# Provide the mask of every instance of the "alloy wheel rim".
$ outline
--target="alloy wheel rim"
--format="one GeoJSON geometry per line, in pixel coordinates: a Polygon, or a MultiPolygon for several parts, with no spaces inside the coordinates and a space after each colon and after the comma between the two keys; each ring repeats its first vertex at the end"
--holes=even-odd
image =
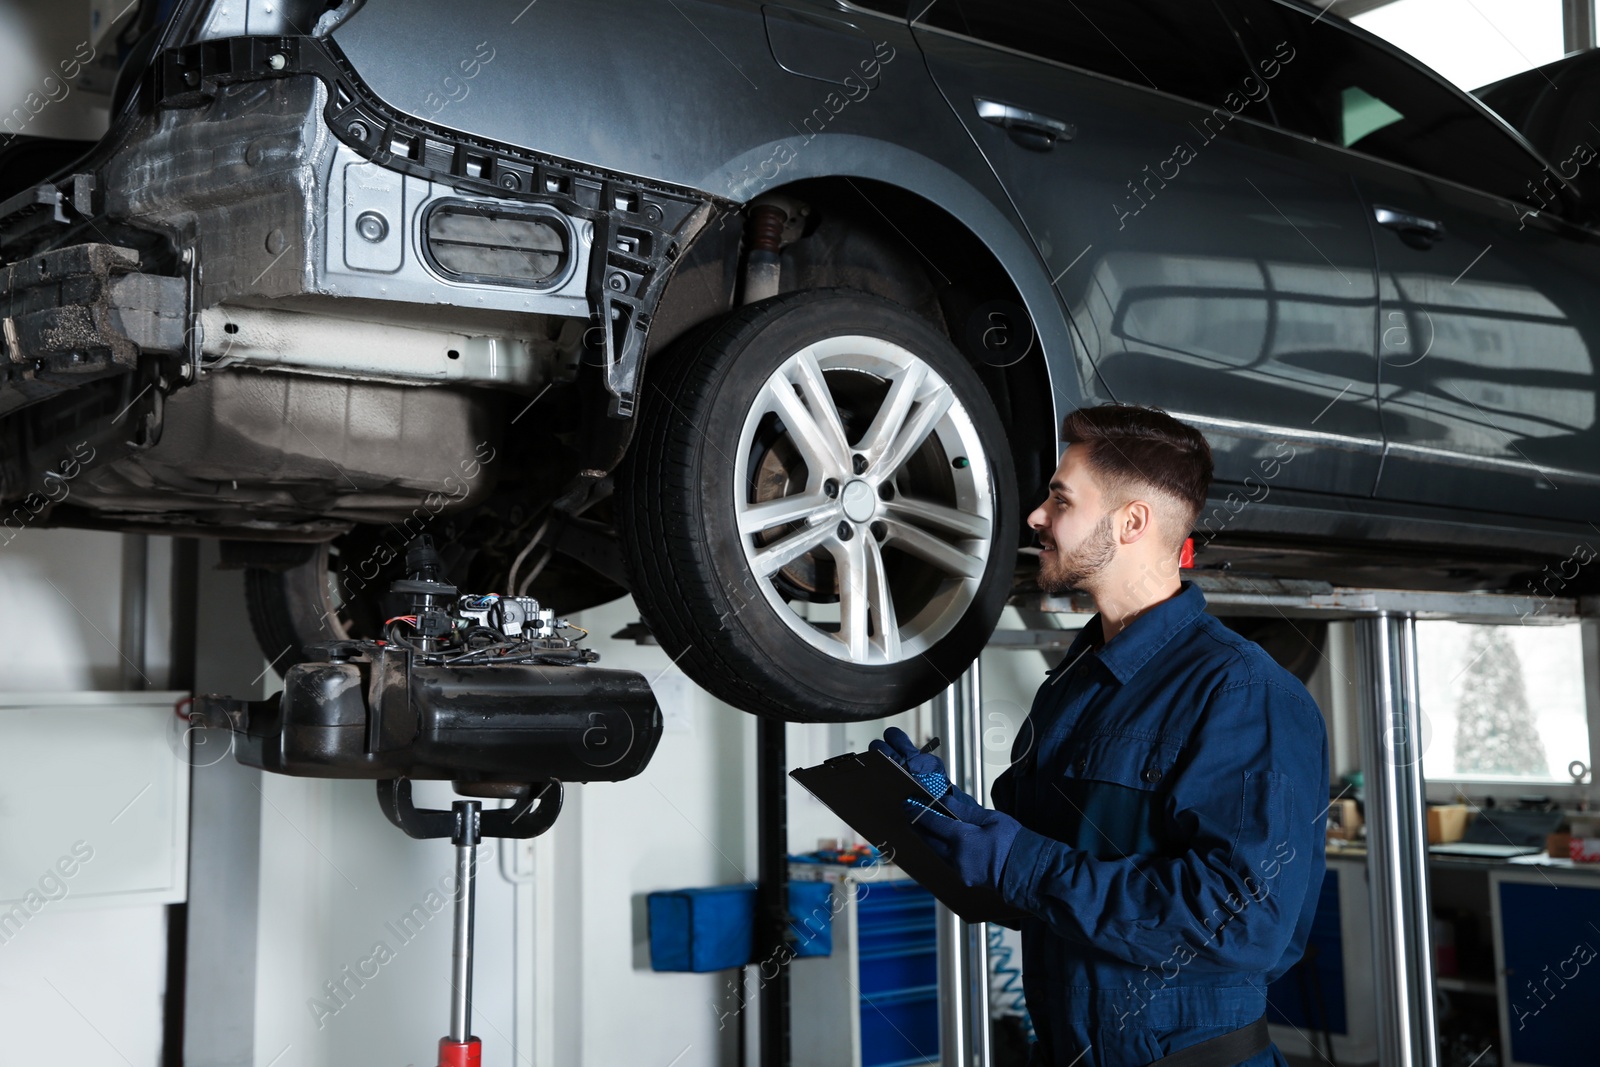
{"type": "Polygon", "coordinates": [[[925,653],[954,628],[976,598],[994,543],[992,471],[972,418],[948,382],[915,352],[879,337],[844,335],[819,341],[793,353],[768,377],[747,411],[735,456],[734,504],[738,538],[757,588],[785,625],[814,648],[842,661],[871,665],[900,663],[925,653]]]}

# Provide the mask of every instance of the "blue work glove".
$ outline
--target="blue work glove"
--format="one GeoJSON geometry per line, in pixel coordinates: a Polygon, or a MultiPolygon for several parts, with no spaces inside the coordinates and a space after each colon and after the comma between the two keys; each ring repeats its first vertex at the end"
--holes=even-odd
{"type": "Polygon", "coordinates": [[[1003,869],[1022,824],[1009,815],[983,807],[958,790],[954,790],[942,800],[956,818],[945,817],[927,808],[913,815],[913,827],[934,852],[957,872],[963,884],[969,887],[985,886],[999,891],[1003,869]]]}
{"type": "Polygon", "coordinates": [[[906,733],[897,727],[890,727],[885,731],[883,740],[873,740],[868,748],[882,753],[903,767],[936,799],[942,799],[953,787],[950,782],[942,759],[934,754],[922,752],[906,733]]]}
{"type": "Polygon", "coordinates": [[[987,885],[997,889],[1004,864],[1021,824],[1010,816],[986,808],[963,791],[950,784],[943,760],[930,753],[923,753],[901,729],[892,726],[885,731],[884,740],[871,742],[870,747],[897,761],[957,818],[952,819],[914,801],[907,801],[908,813],[916,830],[933,851],[957,871],[966,886],[987,885]]]}

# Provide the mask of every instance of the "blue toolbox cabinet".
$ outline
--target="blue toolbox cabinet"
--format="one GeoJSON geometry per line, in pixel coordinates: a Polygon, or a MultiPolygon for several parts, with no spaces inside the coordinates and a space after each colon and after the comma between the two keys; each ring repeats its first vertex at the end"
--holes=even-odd
{"type": "Polygon", "coordinates": [[[940,1042],[935,907],[931,894],[890,867],[828,872],[834,914],[833,955],[828,959],[796,960],[791,969],[793,1017],[809,1021],[793,1030],[793,1067],[918,1067],[939,1062],[940,1042]]]}
{"type": "Polygon", "coordinates": [[[936,1061],[939,1055],[939,1026],[935,913],[935,901],[929,892],[910,880],[857,886],[857,902],[862,1067],[899,1067],[936,1061]]]}
{"type": "Polygon", "coordinates": [[[1490,874],[1491,899],[1501,1030],[1506,1042],[1502,1063],[1510,1067],[1591,1067],[1600,1059],[1594,1034],[1595,1009],[1600,1003],[1600,874],[1544,869],[1523,871],[1502,869],[1490,874]]]}

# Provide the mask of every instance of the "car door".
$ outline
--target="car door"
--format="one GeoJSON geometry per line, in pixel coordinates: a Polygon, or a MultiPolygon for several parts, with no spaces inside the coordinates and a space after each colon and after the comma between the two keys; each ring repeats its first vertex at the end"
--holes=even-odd
{"type": "Polygon", "coordinates": [[[1368,214],[1380,272],[1380,408],[1387,448],[1376,495],[1382,499],[1548,518],[1591,519],[1600,513],[1600,439],[1597,435],[1594,354],[1600,341],[1600,249],[1595,233],[1563,217],[1575,207],[1571,192],[1520,137],[1484,107],[1386,44],[1338,19],[1317,19],[1271,0],[1220,0],[1252,24],[1245,33],[1290,38],[1301,55],[1283,75],[1297,107],[1279,112],[1285,125],[1346,151],[1368,214]]]}
{"type": "Polygon", "coordinates": [[[936,81],[1011,194],[1101,379],[1116,400],[1158,405],[1201,428],[1212,442],[1218,482],[1241,483],[1274,457],[1293,459],[1270,467],[1273,485],[1366,497],[1376,482],[1382,444],[1376,404],[1376,286],[1374,257],[1365,217],[1348,178],[1269,122],[1274,83],[1286,56],[1247,56],[1211,0],[1084,0],[1068,5],[1034,5],[1011,0],[937,0],[913,25],[936,81]]]}

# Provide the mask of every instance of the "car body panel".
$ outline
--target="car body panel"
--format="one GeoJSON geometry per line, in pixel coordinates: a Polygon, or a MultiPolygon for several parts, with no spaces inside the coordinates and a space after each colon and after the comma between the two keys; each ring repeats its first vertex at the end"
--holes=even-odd
{"type": "Polygon", "coordinates": [[[1366,497],[1376,482],[1382,443],[1375,394],[1375,263],[1361,207],[1347,181],[1289,153],[1273,151],[1273,131],[1225,131],[1208,142],[1201,124],[1209,112],[1198,105],[932,29],[918,30],[930,68],[1009,188],[1053,270],[1059,296],[1088,343],[1089,356],[1116,400],[1158,405],[1206,430],[1221,481],[1242,482],[1270,471],[1274,484],[1366,497]],[[1032,150],[978,115],[978,101],[1006,102],[1071,125],[1074,133],[1047,151],[1032,150]],[[1187,148],[1190,161],[1179,171],[1174,150],[1187,148]]]}
{"type": "MultiPolygon", "coordinates": [[[[443,23],[437,5],[420,0],[368,3],[332,34],[333,40],[378,96],[405,113],[476,136],[519,145],[590,166],[640,175],[738,200],[738,172],[727,172],[726,162],[797,128],[836,91],[833,86],[783,71],[770,51],[760,5],[738,0],[690,0],[666,5],[627,0],[543,0],[535,5],[505,0],[458,6],[443,23]],[[486,63],[476,57],[486,41],[493,55],[486,63]]],[[[862,29],[864,42],[874,33],[886,46],[872,64],[882,84],[828,117],[826,126],[857,133],[911,117],[925,98],[925,79],[903,25],[878,18],[862,29]]],[[[840,57],[838,77],[858,73],[852,60],[840,57]]],[[[937,130],[929,130],[924,139],[938,145],[937,130]]]]}
{"type": "Polygon", "coordinates": [[[826,6],[706,2],[660,5],[627,0],[542,3],[526,10],[517,2],[475,5],[441,28],[432,4],[400,0],[364,6],[332,36],[372,89],[398,110],[451,125],[465,133],[530,147],[592,166],[641,175],[744,203],[787,184],[821,176],[881,181],[922,197],[949,212],[977,235],[1004,265],[1030,314],[1050,371],[1056,416],[1107,394],[1093,385],[1093,367],[1073,365],[1075,346],[1037,253],[1031,249],[1007,196],[928,78],[915,42],[905,22],[857,11],[846,21],[826,6]],[[768,27],[774,19],[817,27],[854,27],[833,71],[827,68],[818,38],[807,37],[802,70],[786,69],[771,51],[768,27]],[[474,78],[444,85],[441,79],[465,74],[445,56],[471,57],[481,41],[501,42],[513,24],[518,47],[500,47],[474,78]],[[662,65],[644,80],[618,67],[621,55],[658,55],[662,65]],[[672,83],[681,101],[663,108],[657,86],[672,83]],[[440,85],[415,77],[416,69],[441,69],[440,85]],[[507,99],[537,96],[539,107],[507,107],[507,99]]]}
{"type": "Polygon", "coordinates": [[[1373,224],[1382,277],[1384,335],[1382,401],[1387,451],[1377,496],[1386,499],[1446,505],[1460,498],[1462,481],[1440,476],[1443,469],[1454,470],[1496,511],[1585,521],[1600,514],[1600,427],[1597,423],[1595,353],[1600,347],[1600,238],[1554,219],[1533,219],[1521,226],[1511,204],[1464,190],[1437,186],[1424,198],[1414,177],[1389,175],[1364,178],[1360,187],[1370,203],[1415,211],[1443,224],[1449,236],[1428,249],[1411,248],[1395,233],[1373,224]]]}

